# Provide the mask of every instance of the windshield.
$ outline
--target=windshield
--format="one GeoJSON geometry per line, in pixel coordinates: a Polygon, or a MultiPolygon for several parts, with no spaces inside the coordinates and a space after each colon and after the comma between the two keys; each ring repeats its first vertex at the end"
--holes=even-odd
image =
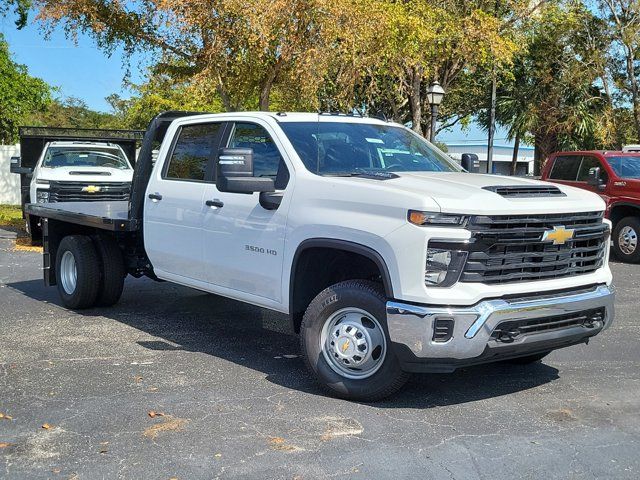
{"type": "Polygon", "coordinates": [[[332,122],[281,122],[281,126],[308,170],[319,175],[354,175],[366,173],[389,172],[449,172],[462,170],[449,158],[416,134],[398,126],[358,123],[332,122]]]}
{"type": "Polygon", "coordinates": [[[125,170],[131,168],[124,154],[121,149],[114,147],[103,147],[87,145],[82,147],[58,146],[53,146],[48,149],[43,160],[42,166],[47,168],[68,167],[94,167],[113,168],[125,170]]]}
{"type": "Polygon", "coordinates": [[[615,157],[606,157],[609,163],[617,175],[622,178],[640,178],[640,156],[617,156],[615,157]]]}

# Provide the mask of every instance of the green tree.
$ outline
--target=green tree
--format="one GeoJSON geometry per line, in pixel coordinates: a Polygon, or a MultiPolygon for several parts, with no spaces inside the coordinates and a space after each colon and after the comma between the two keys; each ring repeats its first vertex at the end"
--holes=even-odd
{"type": "Polygon", "coordinates": [[[600,147],[609,143],[608,104],[607,95],[597,86],[603,75],[602,51],[606,49],[606,38],[602,34],[602,25],[584,5],[574,2],[557,2],[544,5],[530,24],[525,36],[526,48],[515,58],[512,69],[505,71],[498,90],[497,121],[508,129],[508,136],[518,144],[521,139],[528,136],[534,139],[536,167],[537,172],[548,155],[560,149],[584,149],[600,147]]]}
{"type": "MultiPolygon", "coordinates": [[[[363,0],[212,0],[195,2],[190,0],[135,0],[124,2],[117,0],[35,0],[34,4],[38,10],[38,18],[47,32],[59,25],[71,36],[81,31],[92,36],[100,48],[109,53],[120,46],[128,56],[139,50],[153,55],[154,70],[168,76],[178,84],[201,85],[201,90],[215,89],[215,93],[225,110],[272,109],[272,99],[277,98],[291,107],[308,107],[317,105],[317,90],[325,78],[329,63],[334,62],[340,52],[354,54],[358,37],[351,21],[363,0]]],[[[350,75],[342,75],[341,79],[350,80],[350,75]]]]}
{"type": "Polygon", "coordinates": [[[36,126],[47,126],[77,128],[118,128],[120,126],[112,114],[91,110],[83,100],[73,97],[68,97],[64,99],[55,99],[48,104],[47,108],[40,112],[35,113],[29,116],[29,124],[36,126]]]}
{"type": "Polygon", "coordinates": [[[32,7],[32,0],[0,0],[0,13],[4,16],[12,11],[16,17],[15,23],[18,29],[23,28],[27,23],[29,9],[32,7]]]}
{"type": "MultiPolygon", "coordinates": [[[[375,113],[380,113],[398,122],[410,124],[415,131],[429,136],[431,113],[426,93],[431,82],[437,79],[447,92],[439,113],[439,131],[457,124],[467,125],[480,109],[486,108],[486,87],[495,68],[501,69],[509,66],[515,53],[519,51],[521,25],[544,2],[519,1],[447,0],[443,1],[423,0],[400,2],[390,0],[383,2],[373,2],[369,11],[382,10],[382,19],[377,20],[376,37],[369,48],[373,52],[362,69],[366,72],[351,100],[351,105],[375,113]]],[[[334,99],[337,93],[330,91],[330,98],[334,99]]]]}
{"type": "Polygon", "coordinates": [[[24,123],[35,112],[44,111],[50,102],[50,87],[42,80],[29,75],[26,67],[13,61],[10,53],[9,46],[0,33],[0,143],[6,144],[17,142],[18,126],[24,123]]]}
{"type": "MultiPolygon", "coordinates": [[[[621,94],[622,100],[631,104],[633,115],[632,121],[635,131],[635,138],[640,139],[640,11],[640,2],[636,0],[599,0],[598,3],[601,9],[601,13],[609,28],[607,33],[612,37],[613,43],[610,49],[610,66],[617,93],[621,94]]],[[[617,126],[624,129],[623,125],[617,126]]],[[[605,85],[609,83],[605,79],[605,85]]]]}

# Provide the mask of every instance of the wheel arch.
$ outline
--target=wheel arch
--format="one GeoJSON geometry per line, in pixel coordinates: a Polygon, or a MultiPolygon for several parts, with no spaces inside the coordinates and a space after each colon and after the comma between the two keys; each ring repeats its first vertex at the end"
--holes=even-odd
{"type": "Polygon", "coordinates": [[[379,275],[380,281],[388,298],[393,298],[393,287],[390,273],[386,261],[379,252],[368,246],[359,243],[346,240],[329,238],[311,238],[303,241],[298,245],[291,264],[289,287],[289,310],[293,332],[298,332],[304,309],[301,308],[316,295],[330,284],[326,284],[332,276],[326,273],[314,277],[315,284],[311,286],[301,286],[299,280],[304,271],[304,267],[308,265],[310,255],[317,254],[321,260],[329,256],[343,258],[348,258],[353,264],[354,269],[348,274],[339,275],[334,280],[340,281],[348,279],[362,278],[364,273],[376,271],[379,275]]]}
{"type": "Polygon", "coordinates": [[[611,221],[614,229],[618,221],[626,217],[631,216],[635,216],[640,218],[640,204],[636,204],[628,202],[619,202],[612,204],[609,210],[609,218],[611,221]]]}

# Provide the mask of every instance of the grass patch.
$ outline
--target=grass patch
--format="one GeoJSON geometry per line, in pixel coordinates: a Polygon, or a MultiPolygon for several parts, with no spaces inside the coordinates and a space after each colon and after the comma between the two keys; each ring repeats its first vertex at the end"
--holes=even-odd
{"type": "Polygon", "coordinates": [[[22,211],[20,206],[8,205],[0,205],[0,227],[10,227],[22,229],[24,226],[24,221],[22,217],[22,211]]]}

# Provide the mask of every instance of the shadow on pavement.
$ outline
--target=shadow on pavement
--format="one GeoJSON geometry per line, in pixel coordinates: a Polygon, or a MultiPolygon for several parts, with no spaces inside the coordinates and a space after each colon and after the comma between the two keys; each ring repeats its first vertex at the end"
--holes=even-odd
{"type": "MultiPolygon", "coordinates": [[[[315,385],[299,358],[298,338],[289,332],[288,316],[240,302],[168,283],[128,279],[121,302],[110,308],[98,308],[74,312],[81,316],[110,318],[158,338],[158,340],[136,342],[142,347],[156,351],[183,351],[205,353],[263,373],[268,381],[285,387],[312,394],[323,395],[321,389],[315,385]]],[[[415,375],[401,391],[390,399],[376,404],[379,408],[425,408],[461,404],[504,395],[533,388],[550,382],[558,378],[558,370],[542,363],[527,366],[492,364],[461,369],[452,374],[429,374],[415,375]]],[[[33,299],[61,305],[56,289],[45,287],[41,279],[6,284],[11,288],[33,299]]]]}

